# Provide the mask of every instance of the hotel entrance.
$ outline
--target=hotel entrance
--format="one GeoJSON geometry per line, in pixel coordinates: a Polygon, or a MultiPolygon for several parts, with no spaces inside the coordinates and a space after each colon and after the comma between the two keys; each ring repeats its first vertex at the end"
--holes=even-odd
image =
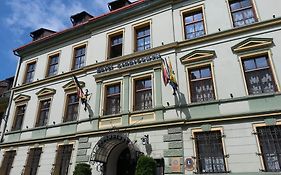
{"type": "Polygon", "coordinates": [[[126,135],[119,133],[111,133],[101,138],[95,146],[92,152],[91,158],[91,162],[100,164],[100,170],[103,175],[134,175],[136,167],[137,160],[139,156],[141,153],[135,145],[126,135]]]}

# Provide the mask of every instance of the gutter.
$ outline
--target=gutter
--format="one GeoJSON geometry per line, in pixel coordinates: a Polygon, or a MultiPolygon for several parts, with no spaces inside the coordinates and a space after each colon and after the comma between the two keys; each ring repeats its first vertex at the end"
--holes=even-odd
{"type": "MultiPolygon", "coordinates": [[[[15,76],[12,88],[11,89],[11,93],[9,99],[8,107],[7,108],[3,119],[4,121],[4,126],[1,132],[1,136],[0,143],[3,143],[4,139],[4,137],[6,129],[9,116],[10,112],[10,108],[11,108],[12,101],[14,94],[14,87],[16,86],[16,82],[18,81],[19,70],[21,62],[21,57],[18,62],[15,76]]],[[[17,52],[13,51],[14,55],[19,57],[19,54],[17,52]]]]}

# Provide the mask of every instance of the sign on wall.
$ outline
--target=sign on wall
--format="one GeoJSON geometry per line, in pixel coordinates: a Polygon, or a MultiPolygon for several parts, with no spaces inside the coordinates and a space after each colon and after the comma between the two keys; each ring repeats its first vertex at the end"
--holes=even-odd
{"type": "Polygon", "coordinates": [[[174,157],[172,158],[171,159],[171,171],[174,172],[181,172],[180,159],[180,157],[174,157]]]}

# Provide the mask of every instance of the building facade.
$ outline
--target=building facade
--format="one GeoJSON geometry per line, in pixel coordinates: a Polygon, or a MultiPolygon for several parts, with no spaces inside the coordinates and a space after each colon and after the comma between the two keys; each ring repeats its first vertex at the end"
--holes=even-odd
{"type": "Polygon", "coordinates": [[[0,81],[0,130],[1,128],[1,124],[3,121],[5,117],[5,113],[7,109],[9,103],[9,99],[11,95],[10,90],[12,88],[14,77],[9,77],[11,78],[8,78],[4,80],[0,81]]]}
{"type": "Polygon", "coordinates": [[[42,29],[32,32],[33,42],[14,50],[19,57],[19,64],[16,75],[13,98],[6,127],[2,131],[4,140],[0,145],[1,150],[0,159],[1,165],[0,174],[52,174],[61,175],[72,174],[76,164],[82,162],[91,164],[93,174],[117,175],[134,174],[137,158],[142,154],[148,155],[157,161],[157,174],[206,174],[213,173],[242,174],[273,174],[281,171],[281,96],[280,92],[281,64],[281,0],[217,0],[214,5],[214,0],[142,0],[132,3],[128,1],[118,0],[109,4],[111,12],[95,18],[86,12],[82,12],[71,17],[73,27],[60,32],[42,29]],[[177,86],[174,94],[172,86],[163,82],[166,75],[164,69],[174,76],[177,86]],[[77,91],[77,85],[84,91],[84,95],[77,91]]]}

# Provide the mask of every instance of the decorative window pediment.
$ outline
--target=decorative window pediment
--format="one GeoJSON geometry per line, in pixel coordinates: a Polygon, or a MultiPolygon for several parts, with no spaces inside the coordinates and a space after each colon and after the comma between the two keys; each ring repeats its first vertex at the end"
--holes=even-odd
{"type": "MultiPolygon", "coordinates": [[[[76,85],[74,81],[73,80],[69,82],[63,86],[63,88],[65,91],[72,90],[76,88],[76,85]]],[[[85,87],[85,83],[81,81],[79,81],[79,83],[82,88],[85,87]]]]}
{"type": "Polygon", "coordinates": [[[187,64],[195,62],[197,62],[205,60],[210,60],[214,58],[216,54],[215,55],[215,51],[209,50],[196,50],[186,55],[181,58],[180,59],[183,64],[187,64]]]}
{"type": "Polygon", "coordinates": [[[231,48],[234,53],[238,53],[250,50],[257,50],[255,49],[270,47],[273,43],[273,39],[271,38],[249,38],[235,45],[231,48]]]}
{"type": "Polygon", "coordinates": [[[19,95],[14,98],[14,100],[16,103],[25,101],[29,101],[30,100],[30,96],[21,94],[19,95]]]}
{"type": "Polygon", "coordinates": [[[57,92],[56,91],[55,89],[48,88],[44,88],[42,89],[35,94],[39,97],[53,95],[57,92]]]}

